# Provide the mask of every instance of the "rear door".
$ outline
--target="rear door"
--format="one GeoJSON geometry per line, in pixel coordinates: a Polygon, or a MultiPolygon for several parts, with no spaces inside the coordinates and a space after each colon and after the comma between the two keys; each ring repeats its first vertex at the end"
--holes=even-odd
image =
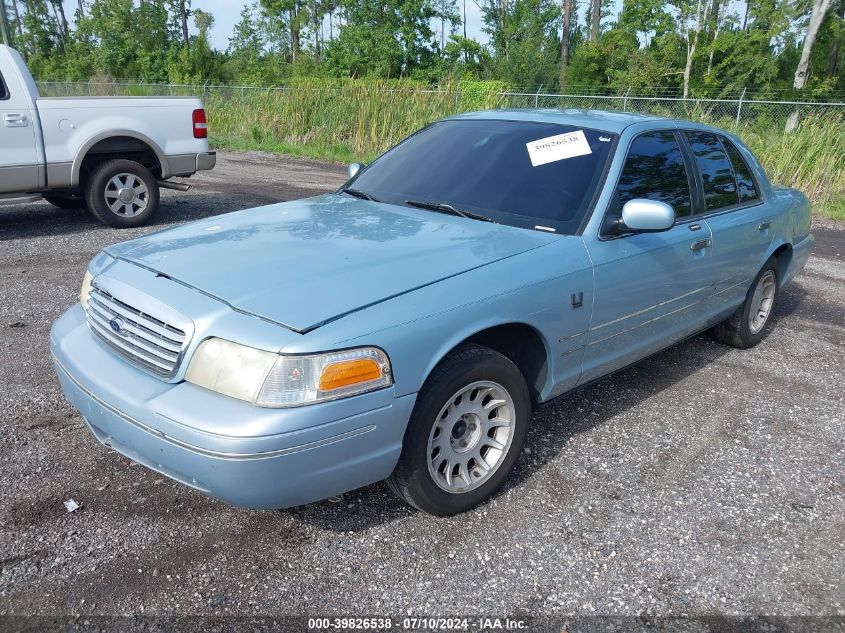
{"type": "Polygon", "coordinates": [[[605,215],[602,231],[596,238],[585,239],[594,267],[595,293],[592,324],[588,335],[581,382],[585,382],[626,365],[684,337],[701,325],[700,309],[713,291],[708,264],[711,257],[711,233],[706,223],[695,220],[699,209],[696,185],[688,155],[682,149],[682,140],[674,130],[641,133],[632,140],[612,201],[605,215]],[[633,233],[614,236],[608,229],[621,215],[622,206],[635,197],[662,201],[672,205],[676,215],[676,225],[669,230],[655,233],[633,233]]]}
{"type": "Polygon", "coordinates": [[[748,165],[736,147],[724,136],[705,131],[685,131],[685,135],[694,160],[705,209],[704,216],[713,236],[712,267],[715,286],[711,310],[717,312],[739,305],[743,300],[752,280],[759,270],[772,241],[771,211],[763,202],[758,185],[748,165]]]}
{"type": "Polygon", "coordinates": [[[4,77],[0,72],[0,193],[33,191],[39,187],[40,156],[33,117],[37,115],[31,111],[30,97],[14,76],[4,77]]]}

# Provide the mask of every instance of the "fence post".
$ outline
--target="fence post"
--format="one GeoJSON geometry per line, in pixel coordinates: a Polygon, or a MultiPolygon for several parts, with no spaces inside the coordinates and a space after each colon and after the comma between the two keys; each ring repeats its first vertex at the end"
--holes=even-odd
{"type": "Polygon", "coordinates": [[[742,105],[746,92],[746,87],[744,87],[738,103],[737,113],[736,118],[736,124],[739,125],[740,123],[740,117],[741,113],[742,105]]]}
{"type": "Polygon", "coordinates": [[[533,107],[538,108],[539,102],[539,95],[542,90],[542,84],[541,84],[538,89],[537,93],[535,95],[535,103],[533,107]]]}
{"type": "Polygon", "coordinates": [[[627,89],[623,99],[623,111],[627,111],[628,110],[627,106],[627,102],[628,96],[630,92],[630,85],[627,89]]]}

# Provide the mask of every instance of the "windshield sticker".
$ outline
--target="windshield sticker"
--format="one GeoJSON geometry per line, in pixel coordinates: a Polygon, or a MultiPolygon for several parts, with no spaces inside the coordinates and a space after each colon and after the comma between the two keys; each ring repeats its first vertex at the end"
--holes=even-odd
{"type": "Polygon", "coordinates": [[[534,167],[574,157],[592,154],[591,149],[583,131],[576,131],[553,136],[526,143],[527,148],[531,162],[534,167]]]}

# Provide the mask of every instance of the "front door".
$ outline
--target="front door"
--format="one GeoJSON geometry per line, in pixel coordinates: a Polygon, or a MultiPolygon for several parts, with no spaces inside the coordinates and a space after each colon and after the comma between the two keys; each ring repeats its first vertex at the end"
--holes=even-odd
{"type": "Polygon", "coordinates": [[[33,191],[38,188],[40,163],[33,116],[38,116],[31,109],[29,96],[18,82],[9,78],[8,83],[0,74],[0,193],[33,191]]]}
{"type": "Polygon", "coordinates": [[[643,133],[632,141],[604,226],[608,228],[621,214],[622,206],[630,199],[641,198],[663,201],[673,206],[676,216],[676,225],[668,231],[614,235],[608,233],[586,240],[594,268],[595,290],[593,316],[584,357],[582,383],[620,368],[688,335],[700,326],[698,309],[712,294],[713,286],[709,264],[712,252],[712,236],[707,223],[695,221],[692,189],[695,185],[687,159],[681,149],[680,140],[672,130],[643,133]]]}

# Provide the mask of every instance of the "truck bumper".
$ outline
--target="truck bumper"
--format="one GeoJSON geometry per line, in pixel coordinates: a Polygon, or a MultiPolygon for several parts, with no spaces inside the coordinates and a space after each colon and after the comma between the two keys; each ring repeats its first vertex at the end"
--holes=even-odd
{"type": "Polygon", "coordinates": [[[238,506],[260,509],[281,508],[313,502],[384,479],[392,472],[400,454],[403,435],[416,395],[395,398],[391,388],[342,400],[291,409],[264,409],[186,383],[168,384],[127,363],[99,343],[87,328],[83,309],[76,305],[56,321],[51,332],[51,349],[59,382],[68,401],[83,417],[90,431],[100,443],[155,471],[202,492],[238,506]],[[219,435],[197,429],[199,416],[222,415],[231,429],[231,435],[219,435]],[[239,434],[237,429],[266,428],[269,415],[278,434],[254,436],[239,434]]]}
{"type": "Polygon", "coordinates": [[[198,154],[196,158],[196,171],[209,170],[214,168],[216,164],[216,152],[214,151],[207,152],[198,154]]]}
{"type": "Polygon", "coordinates": [[[188,176],[198,171],[214,169],[216,162],[216,151],[209,151],[195,154],[187,154],[171,155],[167,156],[167,161],[169,169],[167,177],[173,177],[188,176]]]}

